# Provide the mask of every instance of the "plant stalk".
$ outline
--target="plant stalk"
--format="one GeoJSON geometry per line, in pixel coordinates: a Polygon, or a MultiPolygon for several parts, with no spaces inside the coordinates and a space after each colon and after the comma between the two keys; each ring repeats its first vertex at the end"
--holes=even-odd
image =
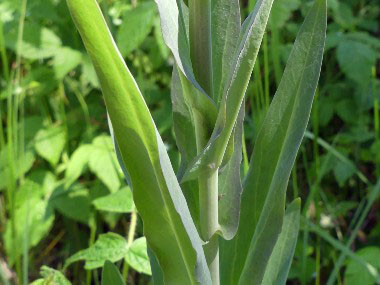
{"type": "Polygon", "coordinates": [[[213,97],[213,84],[212,61],[212,48],[211,25],[211,0],[189,0],[189,23],[190,45],[190,53],[195,76],[200,85],[211,98],[213,97]]]}
{"type": "Polygon", "coordinates": [[[212,280],[214,285],[219,285],[219,247],[218,236],[214,234],[218,228],[218,170],[209,173],[201,174],[198,179],[199,187],[200,219],[201,236],[204,241],[208,241],[208,244],[204,246],[205,255],[211,275],[212,280]]]}
{"type": "MultiPolygon", "coordinates": [[[[204,247],[205,256],[207,261],[211,276],[213,285],[219,285],[219,248],[218,237],[214,234],[218,229],[218,169],[213,169],[208,172],[200,174],[198,178],[199,192],[200,229],[200,237],[206,242],[208,242],[204,247]]],[[[194,113],[197,149],[198,153],[202,151],[206,144],[208,139],[208,135],[207,128],[204,123],[202,116],[195,111],[194,113]]]]}
{"type": "MultiPolygon", "coordinates": [[[[136,209],[133,209],[131,216],[130,224],[128,232],[127,243],[128,248],[131,246],[134,240],[135,232],[136,232],[137,218],[137,213],[136,209]]],[[[128,275],[129,269],[129,264],[124,260],[122,273],[123,279],[127,282],[128,275]]]]}
{"type": "MultiPolygon", "coordinates": [[[[189,16],[190,54],[195,77],[201,86],[210,97],[213,97],[212,47],[211,24],[211,0],[189,0],[189,16]]],[[[198,177],[199,191],[200,225],[201,236],[204,241],[209,242],[204,247],[205,255],[211,275],[212,281],[214,285],[219,285],[219,249],[218,238],[215,234],[218,228],[218,169],[214,169],[207,173],[203,173],[198,177]]],[[[210,135],[203,117],[194,110],[195,126],[197,145],[197,152],[200,153],[206,145],[209,139],[210,135]]]]}

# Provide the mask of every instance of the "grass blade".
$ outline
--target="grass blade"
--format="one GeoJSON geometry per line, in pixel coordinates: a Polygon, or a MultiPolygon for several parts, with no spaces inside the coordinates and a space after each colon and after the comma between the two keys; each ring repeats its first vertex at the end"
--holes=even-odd
{"type": "MultiPolygon", "coordinates": [[[[374,187],[369,194],[367,198],[367,203],[364,209],[360,215],[360,217],[353,230],[345,246],[349,248],[355,240],[357,236],[359,231],[363,224],[375,201],[376,201],[380,194],[380,179],[377,184],[374,187]]],[[[345,260],[346,256],[347,255],[343,252],[342,252],[338,260],[335,264],[334,268],[328,279],[328,280],[327,284],[330,285],[334,284],[337,275],[345,260]]],[[[380,275],[378,275],[378,278],[380,278],[380,275]]]]}
{"type": "Polygon", "coordinates": [[[149,246],[155,254],[160,264],[165,264],[164,273],[165,283],[171,283],[184,284],[200,282],[206,284],[210,283],[210,276],[202,247],[201,241],[194,224],[170,162],[166,149],[158,132],[144,100],[135,81],[117,49],[96,1],[92,0],[67,0],[68,5],[73,18],[95,67],[101,86],[117,144],[125,167],[129,175],[135,203],[144,223],[144,232],[149,246]]]}
{"type": "Polygon", "coordinates": [[[360,265],[372,275],[375,279],[376,280],[380,281],[380,275],[377,269],[373,266],[364,260],[359,256],[352,251],[352,250],[342,243],[334,238],[318,226],[309,221],[302,217],[301,221],[310,228],[310,230],[314,232],[319,235],[319,236],[330,244],[335,248],[341,251],[343,255],[347,256],[349,257],[360,265]]]}

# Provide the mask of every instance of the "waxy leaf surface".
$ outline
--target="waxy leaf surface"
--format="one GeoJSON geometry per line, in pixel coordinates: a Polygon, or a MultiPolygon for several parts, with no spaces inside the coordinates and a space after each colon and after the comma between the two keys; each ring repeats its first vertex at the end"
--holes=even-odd
{"type": "Polygon", "coordinates": [[[286,189],[290,173],[310,116],[311,107],[320,72],[326,32],[326,0],[317,0],[306,18],[295,43],[282,78],[280,85],[261,127],[253,152],[250,168],[243,184],[244,191],[242,197],[240,224],[236,238],[228,245],[233,248],[229,250],[233,266],[226,268],[231,284],[235,284],[239,281],[243,284],[261,284],[268,261],[282,228],[282,222],[284,214],[286,189]]]}
{"type": "Polygon", "coordinates": [[[157,130],[150,113],[137,85],[121,56],[106,25],[97,2],[93,0],[67,0],[70,11],[93,63],[100,82],[118,148],[125,168],[128,173],[135,203],[139,213],[144,223],[144,232],[148,245],[154,253],[163,271],[165,283],[177,284],[211,283],[210,277],[200,238],[193,222],[185,200],[172,167],[164,144],[157,130]]]}

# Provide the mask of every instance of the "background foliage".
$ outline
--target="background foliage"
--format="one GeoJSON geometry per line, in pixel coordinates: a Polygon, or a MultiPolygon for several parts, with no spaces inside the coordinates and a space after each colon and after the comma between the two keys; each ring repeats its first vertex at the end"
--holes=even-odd
{"type": "MultiPolygon", "coordinates": [[[[109,134],[105,109],[96,75],[69,15],[65,0],[1,0],[0,5],[0,120],[0,283],[33,282],[37,284],[71,284],[99,284],[101,268],[106,259],[116,263],[131,284],[146,284],[150,282],[150,269],[141,224],[136,216],[130,190],[123,179],[109,134]]],[[[380,139],[379,99],[380,91],[380,5],[377,0],[329,0],[329,22],[322,74],[309,126],[288,187],[289,198],[302,196],[302,213],[301,230],[289,279],[290,284],[374,284],[380,281],[380,213],[379,209],[380,139]]],[[[155,122],[164,140],[174,167],[179,167],[179,153],[175,146],[171,114],[170,83],[173,58],[163,42],[157,9],[153,0],[102,0],[100,4],[120,50],[137,81],[153,114],[155,122]]],[[[275,0],[268,28],[247,94],[242,171],[246,171],[258,128],[279,82],[295,36],[312,1],[290,0],[275,0]]],[[[255,1],[241,1],[243,15],[252,10],[255,1]]]]}

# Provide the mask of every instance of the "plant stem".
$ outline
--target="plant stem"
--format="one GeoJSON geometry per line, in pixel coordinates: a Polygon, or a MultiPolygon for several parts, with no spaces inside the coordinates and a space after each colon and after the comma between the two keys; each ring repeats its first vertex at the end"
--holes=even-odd
{"type": "MultiPolygon", "coordinates": [[[[204,248],[206,258],[211,275],[212,280],[214,285],[219,285],[219,247],[218,238],[215,234],[218,228],[218,169],[213,169],[208,172],[200,174],[198,178],[199,192],[200,229],[201,233],[200,234],[202,239],[208,243],[204,248]]],[[[208,137],[207,130],[201,117],[195,111],[195,127],[197,143],[197,150],[199,154],[202,151],[207,142],[208,137]]]]}
{"type": "Polygon", "coordinates": [[[219,283],[219,247],[217,235],[214,235],[218,228],[218,171],[214,171],[210,173],[201,174],[198,179],[199,183],[199,194],[200,212],[201,222],[200,220],[201,235],[204,241],[210,241],[204,248],[207,261],[212,279],[214,285],[219,283]]]}
{"type": "MultiPolygon", "coordinates": [[[[89,224],[90,230],[89,247],[91,247],[95,242],[97,226],[96,223],[96,217],[94,216],[93,215],[90,219],[89,224]]],[[[91,271],[87,271],[86,280],[87,283],[85,284],[90,285],[92,282],[92,273],[91,271]]]]}
{"type": "MultiPolygon", "coordinates": [[[[213,97],[212,49],[211,26],[211,0],[189,0],[189,12],[190,50],[191,58],[195,76],[200,85],[210,97],[213,97]]],[[[208,172],[201,174],[198,179],[199,188],[200,220],[201,236],[203,240],[209,242],[204,247],[205,254],[211,275],[212,281],[214,285],[219,285],[219,249],[218,238],[215,234],[218,227],[218,169],[213,169],[208,172]]],[[[197,152],[200,153],[205,146],[209,138],[209,134],[204,119],[201,114],[194,113],[196,138],[197,142],[197,152]]]]}
{"type": "Polygon", "coordinates": [[[211,26],[211,0],[189,0],[189,16],[190,50],[191,58],[195,76],[200,85],[210,97],[213,97],[213,86],[212,63],[212,49],[211,26]]]}
{"type": "MultiPolygon", "coordinates": [[[[129,228],[128,232],[127,247],[128,245],[128,249],[132,244],[133,243],[136,230],[137,220],[137,214],[136,209],[133,209],[132,213],[131,214],[131,219],[129,228]]],[[[129,265],[125,260],[123,266],[122,275],[124,280],[127,281],[128,274],[129,270],[129,265]]]]}
{"type": "Polygon", "coordinates": [[[0,50],[2,63],[3,71],[3,75],[6,82],[8,83],[10,79],[9,66],[9,65],[6,53],[4,36],[4,32],[3,25],[2,21],[0,21],[0,50]]]}

